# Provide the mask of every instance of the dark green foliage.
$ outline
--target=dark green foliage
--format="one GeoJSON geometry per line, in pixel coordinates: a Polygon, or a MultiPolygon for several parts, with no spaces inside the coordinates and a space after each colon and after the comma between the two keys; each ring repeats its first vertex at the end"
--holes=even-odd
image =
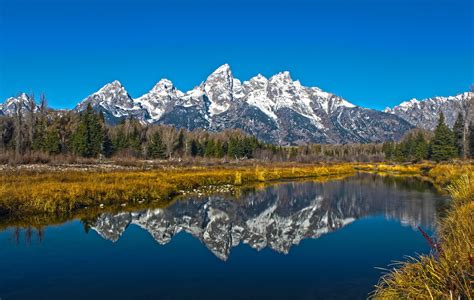
{"type": "Polygon", "coordinates": [[[413,134],[400,144],[389,142],[383,144],[361,144],[331,145],[309,144],[301,146],[283,146],[263,143],[239,130],[225,130],[221,132],[207,132],[199,129],[192,131],[174,128],[169,126],[144,124],[131,118],[123,120],[119,125],[105,125],[103,114],[95,112],[90,105],[82,113],[70,112],[57,112],[49,110],[44,107],[32,115],[21,112],[12,117],[0,116],[1,141],[0,146],[0,160],[16,159],[35,152],[53,155],[59,154],[93,158],[102,156],[116,158],[143,159],[150,158],[177,159],[198,157],[234,159],[256,159],[268,161],[328,162],[347,161],[381,161],[385,159],[416,160],[426,159],[426,141],[413,134]],[[34,127],[29,126],[34,121],[34,127]]]}
{"type": "Polygon", "coordinates": [[[111,157],[114,151],[114,146],[112,141],[110,137],[110,135],[108,131],[107,130],[104,134],[103,145],[102,150],[102,154],[106,157],[111,157]]]}
{"type": "Polygon", "coordinates": [[[45,133],[47,129],[47,121],[46,116],[43,115],[38,118],[35,125],[33,134],[33,138],[32,149],[36,151],[44,151],[45,147],[45,133]]]}
{"type": "Polygon", "coordinates": [[[147,154],[149,158],[158,159],[162,159],[166,158],[166,148],[162,140],[160,133],[157,131],[152,134],[152,135],[147,148],[147,154]]]}
{"type": "Polygon", "coordinates": [[[455,145],[457,149],[458,153],[458,154],[461,158],[464,154],[464,121],[463,117],[461,113],[459,113],[453,127],[453,132],[455,141],[455,145]]]}
{"type": "Polygon", "coordinates": [[[73,135],[72,140],[72,147],[74,152],[79,155],[85,157],[97,157],[102,151],[102,144],[104,140],[104,130],[103,117],[102,117],[94,112],[92,106],[89,104],[84,112],[80,116],[79,123],[73,135]]]}
{"type": "Polygon", "coordinates": [[[414,140],[413,153],[413,159],[418,162],[429,158],[429,145],[422,132],[420,131],[419,131],[416,136],[414,140]]]}
{"type": "Polygon", "coordinates": [[[395,152],[395,143],[392,141],[386,141],[388,142],[384,142],[382,146],[382,150],[387,160],[391,160],[394,156],[395,152]]]}
{"type": "Polygon", "coordinates": [[[385,154],[386,159],[392,160],[398,162],[418,162],[429,158],[429,144],[423,132],[419,130],[408,133],[400,142],[396,144],[392,142],[385,143],[382,147],[385,154]]]}
{"type": "Polygon", "coordinates": [[[182,129],[180,129],[177,140],[176,141],[173,150],[178,156],[182,156],[184,154],[185,150],[185,143],[186,145],[184,130],[182,129]]]}
{"type": "Polygon", "coordinates": [[[443,161],[448,160],[457,156],[458,151],[453,133],[445,123],[444,113],[440,113],[440,116],[438,124],[435,130],[435,134],[430,146],[431,158],[436,161],[443,161]]]}
{"type": "Polygon", "coordinates": [[[0,121],[0,130],[1,146],[0,148],[5,150],[11,147],[14,137],[14,133],[15,129],[13,120],[8,118],[1,118],[0,121]]]}
{"type": "Polygon", "coordinates": [[[48,127],[45,133],[44,141],[44,145],[43,146],[42,151],[49,154],[59,154],[61,151],[61,145],[59,136],[59,132],[58,128],[54,125],[48,127]]]}
{"type": "Polygon", "coordinates": [[[205,142],[205,146],[204,155],[207,157],[214,157],[216,152],[216,145],[214,141],[212,139],[205,142]]]}
{"type": "Polygon", "coordinates": [[[227,153],[228,156],[234,158],[252,158],[254,151],[259,146],[257,138],[251,137],[244,137],[242,138],[230,138],[228,142],[227,153]]]}
{"type": "Polygon", "coordinates": [[[202,156],[204,152],[201,144],[197,140],[193,139],[190,144],[190,154],[193,156],[202,156]]]}

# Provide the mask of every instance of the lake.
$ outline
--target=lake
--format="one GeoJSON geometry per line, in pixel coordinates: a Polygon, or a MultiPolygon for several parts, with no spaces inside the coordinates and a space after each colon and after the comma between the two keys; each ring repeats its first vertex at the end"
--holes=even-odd
{"type": "Polygon", "coordinates": [[[365,299],[382,273],[380,269],[406,256],[430,252],[429,245],[418,230],[418,225],[429,234],[433,234],[438,214],[447,200],[446,196],[440,194],[428,183],[411,178],[359,174],[351,177],[324,182],[310,181],[284,182],[271,185],[243,188],[235,194],[217,194],[209,196],[191,195],[173,202],[166,208],[114,213],[104,213],[86,220],[74,220],[40,229],[10,227],[0,233],[0,299],[160,299],[365,299]]]}

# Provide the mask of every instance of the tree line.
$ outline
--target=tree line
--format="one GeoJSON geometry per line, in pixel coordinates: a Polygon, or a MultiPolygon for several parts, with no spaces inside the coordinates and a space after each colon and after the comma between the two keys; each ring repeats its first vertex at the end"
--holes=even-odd
{"type": "Polygon", "coordinates": [[[46,98],[42,95],[37,106],[33,100],[26,108],[24,103],[17,103],[13,116],[0,116],[0,162],[48,162],[60,157],[100,159],[115,158],[176,160],[201,158],[206,159],[255,159],[269,161],[292,161],[305,162],[328,161],[378,161],[391,160],[400,162],[419,161],[429,159],[438,161],[451,159],[457,157],[472,157],[470,149],[474,149],[473,135],[465,132],[463,116],[460,114],[452,130],[447,126],[442,113],[434,134],[420,130],[411,131],[399,142],[364,144],[330,145],[324,144],[310,144],[298,146],[282,146],[265,143],[239,130],[227,130],[220,132],[208,132],[201,130],[190,131],[165,125],[144,124],[134,119],[129,118],[116,125],[106,125],[103,114],[95,111],[90,105],[81,113],[70,111],[56,111],[48,109],[46,98]],[[471,147],[466,147],[465,139],[470,139],[471,147]]]}
{"type": "Polygon", "coordinates": [[[384,155],[387,160],[391,160],[399,162],[418,162],[423,160],[444,161],[456,158],[460,158],[464,159],[474,157],[474,125],[471,121],[466,131],[463,114],[459,114],[452,129],[447,126],[444,115],[441,111],[437,126],[433,133],[417,129],[412,131],[405,135],[403,139],[397,143],[393,142],[384,142],[383,147],[384,155]]]}

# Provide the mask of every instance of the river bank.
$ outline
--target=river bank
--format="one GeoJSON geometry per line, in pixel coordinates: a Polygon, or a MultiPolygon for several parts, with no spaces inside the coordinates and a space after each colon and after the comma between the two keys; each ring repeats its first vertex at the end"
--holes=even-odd
{"type": "Polygon", "coordinates": [[[303,164],[248,165],[240,166],[235,165],[182,167],[169,165],[154,168],[135,166],[95,165],[67,165],[63,166],[31,165],[16,167],[3,167],[0,177],[0,213],[4,215],[19,214],[65,213],[80,209],[118,205],[137,205],[145,203],[165,202],[177,196],[192,192],[215,192],[215,187],[229,188],[251,183],[304,178],[318,178],[332,176],[350,175],[356,172],[375,172],[379,174],[395,174],[407,176],[419,176],[429,180],[440,187],[444,187],[453,179],[465,173],[473,172],[471,165],[429,164],[405,165],[347,163],[343,164],[313,165],[303,164]]]}
{"type": "Polygon", "coordinates": [[[381,278],[372,296],[377,299],[472,299],[474,295],[474,226],[472,222],[474,218],[474,175],[472,166],[455,166],[443,165],[432,169],[427,173],[434,182],[448,191],[451,197],[450,206],[444,216],[439,222],[436,238],[425,236],[432,249],[430,254],[416,257],[410,257],[406,262],[399,262],[381,278]]]}

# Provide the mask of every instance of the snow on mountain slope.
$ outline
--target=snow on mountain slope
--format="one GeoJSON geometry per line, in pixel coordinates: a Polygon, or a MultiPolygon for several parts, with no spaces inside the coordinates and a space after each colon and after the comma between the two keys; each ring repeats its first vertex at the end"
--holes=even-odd
{"type": "MultiPolygon", "coordinates": [[[[238,128],[265,141],[280,144],[302,144],[310,142],[324,143],[376,142],[399,139],[407,131],[416,126],[432,130],[436,125],[440,110],[445,113],[448,124],[452,125],[458,113],[467,110],[469,94],[465,93],[452,97],[435,97],[423,101],[411,100],[383,112],[359,107],[338,96],[314,87],[306,87],[297,80],[293,80],[287,71],[279,73],[267,78],[260,74],[246,81],[242,82],[234,77],[228,64],[224,64],[211,73],[200,85],[184,93],[177,89],[169,79],[162,79],[147,93],[134,100],[118,80],[106,85],[80,102],[74,109],[81,112],[90,104],[95,110],[103,113],[107,122],[115,124],[126,118],[132,117],[146,124],[166,124],[191,130],[198,128],[213,131],[217,131],[229,128],[238,128]]],[[[7,102],[0,107],[0,114],[11,114],[14,101],[11,97],[7,102]]]]}
{"type": "Polygon", "coordinates": [[[161,79],[149,92],[138,98],[134,100],[138,104],[143,108],[146,109],[150,117],[147,121],[152,123],[160,119],[169,104],[177,101],[184,96],[184,93],[177,89],[175,87],[171,81],[167,79],[161,79]]]}
{"type": "Polygon", "coordinates": [[[240,81],[234,80],[232,73],[228,64],[224,64],[217,69],[210,75],[208,77],[206,81],[202,83],[201,87],[202,91],[206,94],[210,102],[209,109],[209,114],[211,117],[218,114],[222,113],[229,109],[230,106],[234,100],[234,82],[236,85],[240,85],[240,81]]]}
{"type": "Polygon", "coordinates": [[[438,122],[440,112],[443,112],[448,126],[453,126],[458,114],[461,113],[465,116],[468,114],[470,106],[474,107],[474,104],[470,105],[470,101],[472,101],[472,93],[466,92],[455,96],[443,97],[435,97],[422,100],[413,99],[404,102],[392,108],[386,108],[385,112],[399,116],[415,126],[429,130],[433,130],[436,126],[438,122]]]}
{"type": "Polygon", "coordinates": [[[29,97],[26,93],[22,93],[17,96],[8,98],[3,104],[0,104],[0,115],[12,116],[16,114],[19,107],[19,105],[21,105],[21,109],[19,109],[23,112],[28,111],[30,111],[32,107],[35,111],[39,108],[38,107],[34,102],[35,101],[29,97]]]}
{"type": "Polygon", "coordinates": [[[149,117],[148,113],[140,104],[133,100],[119,81],[116,80],[107,84],[97,91],[80,102],[74,109],[76,111],[82,111],[86,109],[89,104],[97,111],[101,111],[103,113],[106,120],[111,123],[116,123],[124,118],[133,117],[143,121],[149,117]]]}

